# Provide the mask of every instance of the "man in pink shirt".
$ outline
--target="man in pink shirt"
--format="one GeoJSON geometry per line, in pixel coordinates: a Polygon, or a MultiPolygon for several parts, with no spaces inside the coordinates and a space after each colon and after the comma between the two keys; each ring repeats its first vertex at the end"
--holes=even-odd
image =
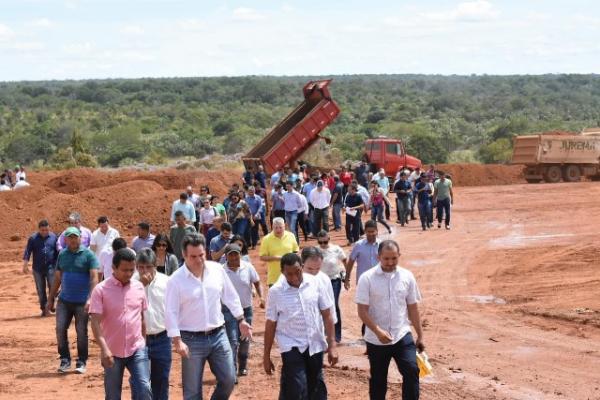
{"type": "Polygon", "coordinates": [[[131,376],[130,381],[133,400],[152,400],[148,354],[145,342],[145,327],[143,313],[147,308],[147,302],[143,284],[136,280],[131,280],[135,270],[135,254],[131,249],[125,248],[117,250],[113,257],[113,275],[96,286],[92,292],[89,312],[91,317],[93,333],[101,351],[101,362],[105,372],[104,381],[106,400],[121,399],[122,384],[124,369],[127,368],[131,376]]]}

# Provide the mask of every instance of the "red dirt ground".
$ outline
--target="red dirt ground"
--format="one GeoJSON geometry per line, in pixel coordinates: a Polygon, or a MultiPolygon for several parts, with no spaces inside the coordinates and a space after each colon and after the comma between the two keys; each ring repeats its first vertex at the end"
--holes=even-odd
{"type": "MultiPolygon", "coordinates": [[[[600,183],[523,185],[518,167],[460,165],[438,167],[454,175],[456,198],[451,231],[422,232],[414,222],[407,228],[394,227],[393,237],[401,243],[401,264],[415,273],[424,298],[420,307],[425,327],[425,340],[435,375],[422,380],[422,399],[600,399],[600,296],[600,246],[596,237],[600,220],[600,183]]],[[[136,223],[143,218],[151,222],[157,231],[167,229],[170,204],[187,184],[207,183],[221,196],[229,184],[238,179],[238,173],[163,170],[151,172],[76,170],[30,174],[33,187],[19,192],[0,194],[0,270],[4,278],[0,283],[0,350],[0,399],[98,399],[103,397],[102,376],[96,344],[90,342],[91,356],[87,374],[59,376],[54,372],[58,364],[53,318],[40,318],[32,278],[21,273],[21,256],[27,235],[35,230],[37,220],[46,216],[60,231],[70,209],[82,212],[86,226],[92,228],[94,219],[103,213],[130,240],[136,223]]],[[[359,337],[360,328],[351,291],[341,295],[344,328],[339,367],[325,369],[331,399],[368,399],[368,366],[359,337]]],[[[231,399],[277,399],[278,376],[266,377],[260,365],[265,312],[257,308],[249,377],[242,378],[231,399]]],[[[171,397],[181,398],[179,357],[175,355],[171,383],[171,397]]],[[[394,366],[390,367],[390,398],[400,398],[400,377],[394,366]]],[[[207,371],[205,392],[206,396],[215,382],[207,371]]],[[[255,262],[260,274],[265,277],[265,265],[255,262]]],[[[333,241],[344,243],[342,235],[336,234],[333,241]]],[[[279,364],[275,349],[271,357],[279,364]]],[[[124,399],[130,395],[126,384],[124,399]]]]}

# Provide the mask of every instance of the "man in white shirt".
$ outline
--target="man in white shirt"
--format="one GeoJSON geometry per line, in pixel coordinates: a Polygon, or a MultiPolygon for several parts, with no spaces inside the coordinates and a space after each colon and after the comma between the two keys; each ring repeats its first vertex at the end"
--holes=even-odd
{"type": "Polygon", "coordinates": [[[99,283],[100,282],[107,279],[111,277],[113,272],[113,255],[120,249],[127,247],[127,242],[122,238],[116,238],[111,245],[103,248],[100,252],[98,259],[100,264],[100,268],[98,276],[99,283]]]}
{"type": "MultiPolygon", "coordinates": [[[[258,296],[261,308],[265,308],[265,302],[263,298],[259,275],[252,264],[241,259],[241,255],[242,249],[236,244],[228,244],[225,249],[226,258],[226,262],[223,266],[227,275],[239,296],[244,313],[245,320],[252,325],[253,312],[252,301],[253,296],[252,291],[254,287],[258,296]]],[[[235,370],[240,377],[248,375],[247,362],[249,355],[250,341],[246,339],[242,340],[238,322],[225,305],[222,309],[225,320],[225,325],[230,344],[233,352],[234,366],[235,370]]]]}
{"type": "Polygon", "coordinates": [[[156,256],[150,248],[141,248],[136,255],[136,267],[139,274],[139,279],[144,286],[147,300],[147,309],[144,313],[144,321],[146,328],[146,342],[150,364],[150,381],[153,400],[167,400],[169,391],[169,377],[172,360],[171,340],[167,334],[165,323],[165,299],[168,277],[156,271],[156,256]]]}
{"type": "Polygon", "coordinates": [[[416,359],[416,352],[424,351],[423,334],[418,307],[421,296],[415,278],[411,272],[398,266],[400,252],[398,244],[392,240],[385,240],[379,245],[378,252],[379,265],[363,273],[358,282],[355,300],[358,306],[358,316],[366,326],[365,338],[370,366],[369,395],[371,400],[385,400],[387,389],[387,377],[390,360],[394,359],[403,378],[401,398],[419,400],[419,370],[416,359]],[[415,343],[411,331],[411,322],[418,337],[415,343]]]}
{"type": "Polygon", "coordinates": [[[111,246],[113,241],[120,236],[119,232],[114,228],[109,225],[109,221],[106,216],[102,216],[97,219],[98,227],[93,233],[91,237],[90,244],[90,249],[99,257],[102,250],[106,247],[111,246]]]}
{"type": "Polygon", "coordinates": [[[330,310],[333,304],[322,291],[316,277],[303,273],[300,257],[294,253],[288,253],[281,258],[281,271],[284,278],[277,281],[268,292],[264,341],[263,367],[268,376],[274,372],[275,368],[270,356],[273,342],[276,336],[283,363],[279,399],[323,399],[327,397],[327,391],[322,372],[324,351],[328,352],[329,363],[333,366],[337,363],[338,357],[334,335],[334,325],[330,310]],[[327,341],[322,333],[324,323],[327,341]]]}
{"type": "Polygon", "coordinates": [[[181,211],[185,217],[188,223],[195,225],[196,221],[196,210],[192,202],[188,200],[188,195],[183,191],[180,195],[179,200],[174,201],[172,205],[171,217],[171,224],[175,224],[175,215],[177,211],[181,211]]]}
{"type": "Polygon", "coordinates": [[[322,252],[318,247],[312,246],[307,246],[302,249],[301,253],[301,257],[303,269],[304,272],[316,277],[319,282],[321,289],[328,299],[332,304],[330,311],[334,325],[338,322],[334,301],[334,292],[328,276],[323,272],[321,270],[324,256],[322,252]]]}
{"type": "Polygon", "coordinates": [[[205,244],[203,236],[195,233],[184,236],[182,248],[185,262],[176,272],[172,274],[167,285],[165,319],[168,336],[172,338],[174,349],[182,358],[183,399],[197,399],[202,397],[202,382],[204,366],[207,360],[216,379],[217,383],[212,399],[227,399],[233,390],[235,382],[235,373],[231,348],[224,327],[225,323],[220,304],[226,305],[238,322],[242,338],[251,339],[252,328],[245,320],[239,297],[222,266],[215,262],[205,260],[205,244]]]}
{"type": "Polygon", "coordinates": [[[328,188],[324,184],[323,180],[319,180],[317,183],[316,189],[312,190],[308,197],[309,203],[314,207],[314,218],[312,226],[312,233],[315,237],[320,230],[329,231],[328,222],[328,212],[331,199],[331,194],[328,188]]]}
{"type": "Polygon", "coordinates": [[[299,241],[297,230],[297,224],[299,211],[302,207],[302,203],[301,196],[294,188],[294,184],[288,181],[286,184],[286,189],[287,191],[283,193],[284,203],[285,217],[285,221],[287,225],[289,230],[293,233],[298,243],[299,241]]]}

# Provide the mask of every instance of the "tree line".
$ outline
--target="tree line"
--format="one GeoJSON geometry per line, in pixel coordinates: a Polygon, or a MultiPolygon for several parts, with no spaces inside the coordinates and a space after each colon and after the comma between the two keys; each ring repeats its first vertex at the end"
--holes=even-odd
{"type": "MultiPolygon", "coordinates": [[[[157,164],[169,158],[188,156],[199,158],[214,153],[229,154],[245,152],[261,138],[302,100],[301,88],[309,80],[321,77],[250,77],[127,79],[72,81],[0,82],[0,161],[5,167],[18,163],[39,167],[106,166],[123,166],[141,162],[157,164]]],[[[331,145],[345,159],[360,159],[363,140],[382,135],[406,140],[409,151],[426,162],[471,162],[502,163],[510,159],[513,135],[550,130],[579,131],[585,127],[600,126],[600,75],[476,76],[399,75],[351,75],[332,77],[331,93],[343,112],[324,133],[333,140],[331,145]]]]}

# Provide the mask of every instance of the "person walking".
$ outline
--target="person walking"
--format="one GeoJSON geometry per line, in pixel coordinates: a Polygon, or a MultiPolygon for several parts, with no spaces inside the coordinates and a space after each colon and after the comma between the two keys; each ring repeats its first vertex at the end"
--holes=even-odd
{"type": "Polygon", "coordinates": [[[113,258],[113,274],[95,287],[91,294],[90,309],[91,324],[95,340],[100,349],[101,364],[104,368],[104,387],[106,400],[121,400],[123,375],[125,369],[129,370],[132,398],[136,400],[152,400],[152,395],[149,378],[148,352],[145,341],[146,330],[145,328],[144,313],[147,309],[147,301],[143,284],[136,280],[131,279],[136,269],[135,264],[136,256],[132,249],[126,248],[117,251],[113,258]]]}
{"type": "Polygon", "coordinates": [[[98,277],[99,282],[107,279],[111,277],[113,272],[113,256],[118,250],[123,248],[127,248],[127,243],[125,239],[119,237],[114,240],[110,246],[103,248],[98,257],[98,259],[100,266],[98,277]]]}
{"type": "Polygon", "coordinates": [[[96,255],[97,258],[105,247],[110,247],[114,239],[120,237],[119,232],[114,228],[109,225],[108,217],[102,216],[97,219],[98,227],[93,233],[91,237],[90,244],[90,248],[96,255]]]}
{"type": "Polygon", "coordinates": [[[273,231],[263,238],[259,250],[260,261],[267,262],[267,284],[270,288],[279,279],[280,273],[280,262],[283,255],[290,253],[296,253],[300,250],[295,237],[291,232],[285,230],[285,222],[280,218],[273,219],[273,231]]]}
{"type": "Polygon", "coordinates": [[[272,225],[272,219],[277,217],[285,219],[285,202],[283,194],[283,188],[278,182],[274,187],[271,193],[271,205],[272,203],[271,212],[271,216],[270,221],[272,225]]]}
{"type": "Polygon", "coordinates": [[[156,254],[149,248],[143,248],[136,254],[136,266],[140,281],[144,286],[147,302],[147,308],[144,312],[144,320],[146,332],[146,342],[150,367],[149,377],[153,400],[167,400],[169,396],[169,379],[172,361],[172,349],[171,340],[167,334],[165,322],[165,299],[168,276],[156,271],[156,254]]]}
{"type": "Polygon", "coordinates": [[[371,400],[385,400],[387,389],[387,379],[389,364],[393,358],[402,376],[402,400],[419,400],[419,370],[416,359],[416,353],[424,350],[424,337],[418,307],[421,297],[417,283],[412,273],[398,265],[400,250],[398,244],[391,240],[384,240],[378,247],[378,265],[366,272],[360,278],[357,287],[355,299],[359,317],[366,326],[364,337],[367,344],[367,353],[370,367],[369,396],[371,400]],[[411,332],[412,324],[418,337],[415,342],[411,332]]]}
{"type": "Polygon", "coordinates": [[[216,208],[211,205],[211,200],[206,197],[201,205],[201,207],[197,209],[198,215],[198,226],[199,232],[206,236],[209,230],[213,225],[214,220],[218,215],[216,208]]]}
{"type": "Polygon", "coordinates": [[[150,224],[144,221],[137,224],[137,231],[138,235],[133,239],[131,247],[136,253],[143,248],[148,248],[152,247],[156,236],[150,233],[150,224]]]}
{"type": "MultiPolygon", "coordinates": [[[[265,309],[265,304],[258,274],[252,264],[242,260],[242,248],[236,244],[227,244],[225,252],[226,256],[226,261],[224,268],[227,275],[239,296],[245,319],[248,324],[252,325],[253,314],[252,297],[253,287],[255,288],[259,301],[259,307],[265,309]]],[[[233,315],[227,306],[223,305],[222,310],[224,317],[226,330],[233,354],[234,368],[238,376],[244,376],[248,375],[248,365],[247,361],[249,356],[250,342],[247,338],[243,339],[241,333],[237,319],[233,315]]]]}
{"type": "Polygon", "coordinates": [[[362,196],[357,191],[357,186],[353,184],[350,185],[348,193],[344,200],[344,211],[346,215],[346,237],[348,241],[348,245],[351,245],[359,241],[360,235],[361,219],[362,211],[365,206],[362,196]]]}
{"type": "Polygon", "coordinates": [[[397,215],[397,222],[404,226],[409,223],[411,209],[410,208],[410,199],[412,195],[412,189],[410,184],[407,179],[406,173],[403,170],[400,174],[400,178],[394,185],[393,190],[397,197],[396,199],[397,215]]]}
{"type": "Polygon", "coordinates": [[[283,195],[284,199],[285,221],[288,227],[299,243],[297,228],[298,213],[301,208],[302,210],[302,201],[300,197],[301,195],[294,188],[294,184],[291,182],[286,182],[286,191],[283,195]]]}
{"type": "Polygon", "coordinates": [[[216,378],[217,384],[211,399],[216,400],[228,399],[235,385],[235,372],[233,364],[233,354],[224,327],[225,320],[221,308],[222,304],[226,305],[238,323],[242,338],[251,339],[252,328],[245,320],[239,297],[222,266],[215,262],[205,260],[205,240],[200,234],[190,234],[184,238],[182,247],[185,263],[171,277],[167,285],[165,318],[168,336],[172,338],[174,350],[182,357],[182,375],[183,399],[189,400],[202,398],[202,380],[206,360],[216,378]]]}
{"type": "Polygon", "coordinates": [[[357,282],[362,274],[375,266],[378,262],[377,251],[380,241],[378,238],[378,234],[377,223],[372,220],[368,220],[365,224],[365,238],[355,243],[346,264],[346,274],[344,284],[346,290],[350,290],[350,280],[355,263],[357,264],[356,281],[357,282]]]}
{"type": "Polygon", "coordinates": [[[175,200],[172,205],[171,216],[170,218],[171,224],[175,224],[176,220],[177,212],[180,211],[185,216],[186,220],[192,224],[192,225],[196,223],[196,210],[193,203],[188,200],[188,195],[186,192],[182,192],[179,197],[179,200],[175,200]]]}
{"type": "Polygon", "coordinates": [[[48,298],[54,278],[55,265],[57,252],[56,247],[57,237],[50,229],[49,222],[45,219],[38,222],[38,231],[30,236],[24,251],[23,258],[23,266],[22,270],[25,275],[29,275],[30,271],[28,265],[31,258],[33,256],[32,268],[34,280],[42,317],[50,315],[47,309],[48,298]]]}
{"type": "Polygon", "coordinates": [[[221,230],[219,235],[213,238],[209,244],[209,249],[210,259],[213,261],[219,261],[224,254],[226,245],[230,243],[231,238],[233,235],[232,230],[232,226],[228,222],[224,222],[221,226],[221,230]]]}
{"type": "Polygon", "coordinates": [[[415,190],[417,194],[419,215],[421,223],[422,229],[424,231],[431,227],[432,201],[432,189],[429,183],[429,177],[423,173],[419,182],[415,185],[415,190]]]}
{"type": "Polygon", "coordinates": [[[250,242],[251,249],[255,248],[259,241],[259,230],[260,222],[262,219],[263,210],[263,206],[264,202],[262,197],[256,194],[256,190],[254,186],[249,186],[246,194],[245,201],[252,216],[252,221],[255,222],[251,225],[250,232],[251,232],[250,237],[251,241],[250,242]]]}
{"type": "Polygon", "coordinates": [[[339,176],[335,175],[333,178],[334,182],[334,185],[332,193],[331,202],[332,214],[334,225],[334,231],[340,231],[342,226],[341,222],[341,211],[343,206],[343,202],[345,194],[344,184],[340,180],[339,176]]]}
{"type": "Polygon", "coordinates": [[[273,343],[276,337],[283,364],[281,374],[279,399],[327,399],[327,390],[323,375],[323,355],[327,350],[329,365],[334,366],[338,360],[333,321],[330,310],[333,303],[320,288],[317,278],[303,272],[300,257],[294,253],[283,255],[280,261],[282,277],[268,292],[264,340],[263,367],[266,373],[271,376],[275,368],[270,356],[273,343]],[[323,333],[326,332],[326,341],[323,333]]]}
{"type": "Polygon", "coordinates": [[[412,190],[411,203],[411,221],[416,219],[414,210],[417,202],[417,194],[415,188],[416,185],[420,179],[421,173],[421,169],[418,165],[409,175],[407,180],[411,185],[412,190]]]}
{"type": "Polygon", "coordinates": [[[321,230],[329,231],[329,208],[331,201],[331,195],[330,190],[326,187],[323,180],[319,180],[316,185],[316,189],[312,190],[308,198],[310,204],[312,204],[313,208],[314,217],[312,225],[313,230],[312,231],[313,236],[316,237],[317,233],[321,230]]]}
{"type": "Polygon", "coordinates": [[[453,205],[454,197],[452,187],[452,181],[446,177],[444,172],[439,171],[439,179],[435,181],[434,186],[433,199],[433,203],[436,204],[437,212],[436,212],[438,223],[438,229],[441,229],[441,224],[445,213],[445,228],[450,231],[450,216],[451,206],[453,205]]]}
{"type": "Polygon", "coordinates": [[[387,198],[384,193],[383,189],[380,188],[377,181],[371,181],[371,187],[369,208],[371,208],[371,219],[380,223],[385,226],[389,233],[391,234],[392,232],[390,227],[387,223],[384,218],[384,208],[388,202],[387,198]]]}
{"type": "Polygon", "coordinates": [[[66,229],[64,233],[67,247],[61,251],[58,255],[52,288],[48,300],[47,309],[52,312],[56,311],[56,330],[58,350],[60,357],[59,373],[67,373],[71,366],[71,357],[68,339],[68,329],[74,317],[77,337],[77,348],[78,358],[75,371],[79,373],[85,373],[88,356],[88,325],[89,295],[98,282],[98,273],[99,263],[93,252],[81,244],[81,234],[78,228],[72,226],[66,229]],[[55,307],[55,298],[60,289],[58,301],[55,307]]]}
{"type": "Polygon", "coordinates": [[[335,324],[335,338],[337,343],[341,343],[342,324],[341,317],[341,313],[339,305],[339,298],[341,291],[343,276],[345,276],[345,266],[347,262],[347,256],[341,247],[335,244],[331,244],[329,233],[322,231],[317,234],[318,245],[323,254],[323,259],[320,271],[327,275],[330,281],[334,296],[335,309],[337,320],[335,324]]]}
{"type": "MultiPolygon", "coordinates": [[[[78,229],[80,233],[80,241],[81,245],[87,248],[90,247],[91,238],[92,234],[91,230],[83,226],[81,222],[82,218],[79,212],[71,212],[68,217],[69,226],[74,227],[78,229]]],[[[57,251],[59,252],[67,247],[67,242],[65,234],[66,230],[62,232],[57,241],[57,251]]]]}
{"type": "Polygon", "coordinates": [[[179,267],[178,259],[174,253],[173,247],[168,236],[160,232],[156,237],[151,247],[156,256],[156,267],[157,271],[168,276],[172,275],[179,267]]]}
{"type": "Polygon", "coordinates": [[[180,265],[183,263],[183,259],[182,246],[183,240],[186,235],[196,233],[196,230],[193,225],[188,224],[185,214],[181,210],[175,211],[175,225],[171,226],[170,231],[169,238],[171,242],[173,247],[173,251],[177,258],[180,265]]]}

